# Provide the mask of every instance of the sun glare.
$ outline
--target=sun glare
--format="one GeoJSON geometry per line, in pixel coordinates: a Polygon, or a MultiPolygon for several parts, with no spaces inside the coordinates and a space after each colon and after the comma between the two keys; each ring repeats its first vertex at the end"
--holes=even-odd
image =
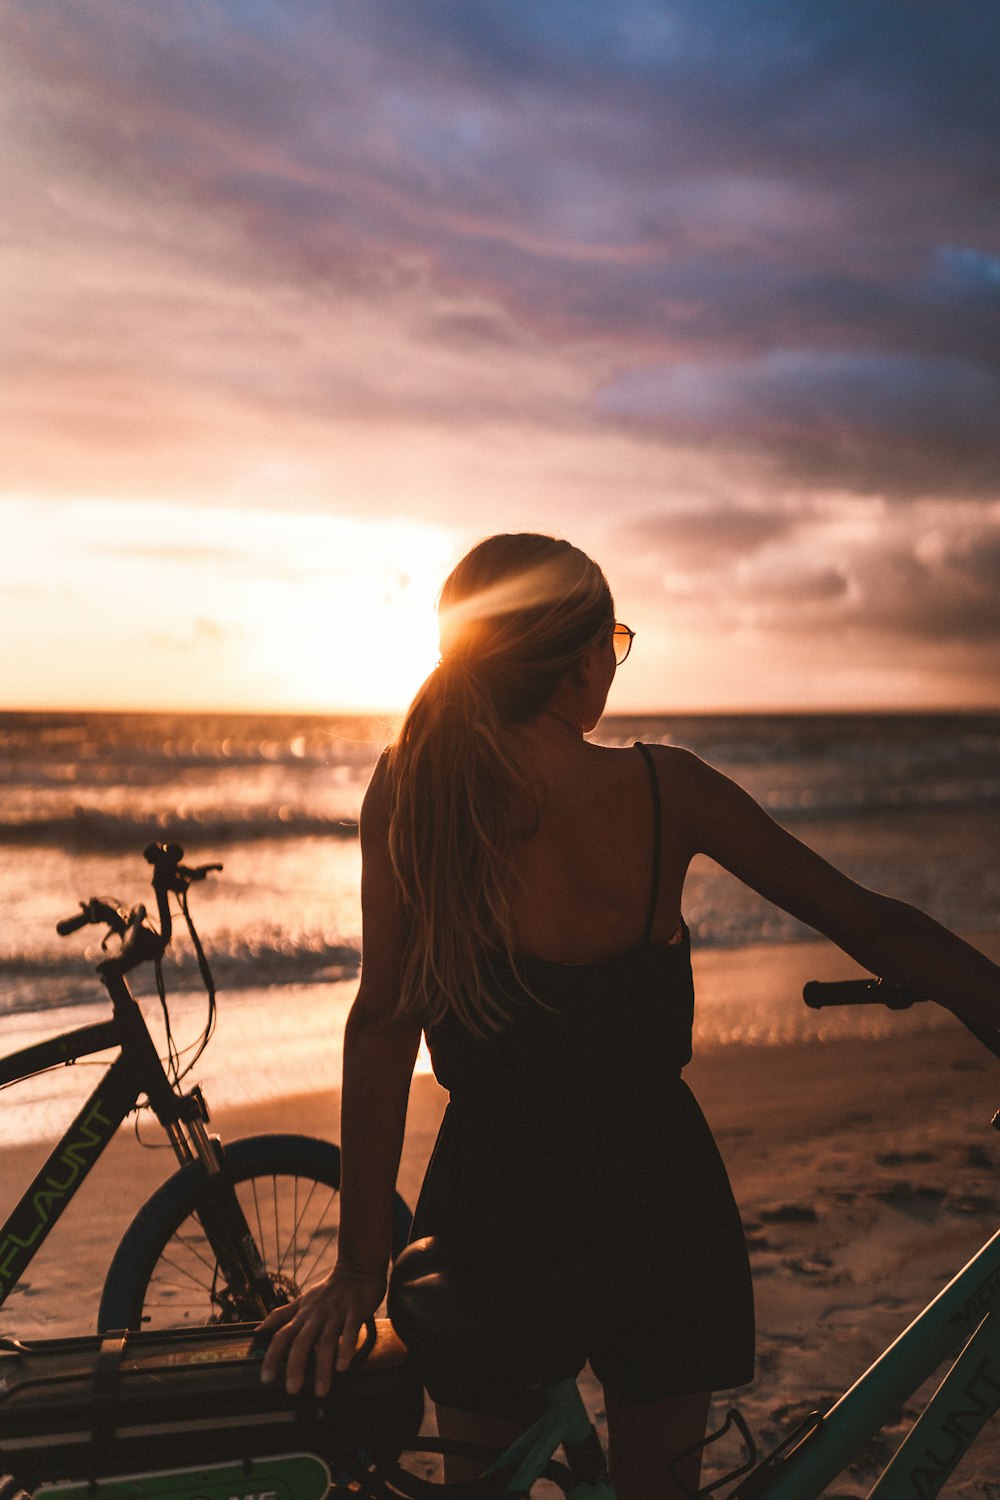
{"type": "Polygon", "coordinates": [[[442,528],[406,521],[369,521],[314,516],[282,517],[276,529],[271,515],[261,520],[252,541],[255,567],[238,584],[239,659],[247,694],[257,696],[263,684],[272,706],[324,711],[398,710],[404,707],[439,656],[435,606],[438,590],[451,562],[454,538],[442,528]]]}
{"type": "Polygon", "coordinates": [[[21,648],[0,664],[0,703],[7,707],[166,708],[268,709],[298,711],[399,711],[434,665],[439,652],[435,608],[437,593],[461,546],[455,532],[434,524],[392,519],[372,520],[321,514],[82,500],[71,503],[6,501],[0,507],[7,549],[0,563],[0,626],[21,648]]]}
{"type": "MultiPolygon", "coordinates": [[[[437,661],[439,650],[435,602],[447,561],[442,562],[441,548],[413,546],[413,536],[404,563],[398,546],[387,547],[386,528],[379,527],[370,557],[358,560],[351,572],[325,581],[318,579],[296,589],[285,603],[285,616],[269,671],[280,676],[287,701],[318,708],[342,707],[356,711],[403,708],[437,661]]],[[[258,650],[267,651],[266,643],[258,643],[258,650]]]]}

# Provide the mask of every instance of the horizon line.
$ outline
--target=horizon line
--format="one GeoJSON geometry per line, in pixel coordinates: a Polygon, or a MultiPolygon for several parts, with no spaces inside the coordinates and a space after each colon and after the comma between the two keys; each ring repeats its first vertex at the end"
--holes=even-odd
{"type": "MultiPolygon", "coordinates": [[[[600,722],[618,719],[758,716],[763,717],[882,716],[982,716],[1000,714],[1000,701],[993,703],[895,705],[879,707],[857,703],[804,706],[780,705],[753,705],[615,709],[604,713],[600,722]]],[[[334,718],[402,719],[407,708],[285,707],[187,706],[90,706],[45,704],[41,705],[0,705],[0,716],[32,715],[185,716],[327,719],[334,718]]]]}

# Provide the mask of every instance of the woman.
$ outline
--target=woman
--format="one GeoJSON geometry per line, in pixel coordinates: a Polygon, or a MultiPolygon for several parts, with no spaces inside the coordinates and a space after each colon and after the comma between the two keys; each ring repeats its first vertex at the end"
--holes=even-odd
{"type": "MultiPolygon", "coordinates": [[[[627,1245],[639,1252],[635,1281],[594,1334],[589,1359],[605,1390],[612,1477],[621,1500],[675,1495],[670,1461],[702,1437],[711,1390],[749,1381],[753,1370],[753,1305],[741,1225],[715,1145],[679,1073],[690,1056],[692,996],[688,936],[680,911],[685,873],[694,854],[707,854],[772,901],[830,937],[865,968],[933,995],[968,1017],[1000,1025],[1000,969],[921,912],[859,887],[780,828],[737,786],[683,749],[659,746],[611,749],[588,743],[633,633],[616,622],[609,588],[597,564],[564,541],[522,533],[486,539],[460,562],[441,591],[441,661],[414,699],[397,742],[378,764],[361,813],[364,971],[345,1034],[342,1211],[338,1264],[325,1283],[264,1320],[273,1337],[262,1372],[270,1379],[287,1357],[286,1385],[297,1391],[314,1347],[318,1394],[351,1358],[359,1329],[385,1294],[392,1194],[402,1141],[409,1081],[423,1028],[438,1076],[452,1095],[415,1215],[414,1236],[446,1232],[460,1252],[512,1265],[561,1264],[585,1249],[627,1245]]],[[[443,1433],[503,1442],[502,1401],[464,1401],[494,1411],[491,1417],[462,1412],[463,1394],[433,1388],[443,1433]]],[[[697,1486],[696,1458],[682,1476],[697,1486]]]]}

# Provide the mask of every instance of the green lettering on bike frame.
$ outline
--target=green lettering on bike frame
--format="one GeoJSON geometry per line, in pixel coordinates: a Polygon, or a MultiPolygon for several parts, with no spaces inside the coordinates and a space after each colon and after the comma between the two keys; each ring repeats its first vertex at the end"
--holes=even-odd
{"type": "MultiPolygon", "coordinates": [[[[769,1476],[759,1492],[770,1500],[815,1500],[882,1427],[893,1418],[918,1387],[972,1331],[966,1322],[970,1315],[1000,1298],[1000,1232],[996,1233],[835,1405],[813,1431],[779,1460],[766,1459],[734,1492],[734,1500],[745,1490],[751,1493],[761,1469],[769,1476]]],[[[1000,1359],[999,1321],[992,1312],[975,1333],[923,1415],[930,1417],[934,1408],[945,1421],[955,1396],[959,1394],[963,1411],[962,1426],[968,1429],[973,1388],[978,1406],[984,1395],[984,1374],[1000,1383],[1000,1367],[984,1372],[973,1361],[1000,1359]]],[[[911,1484],[907,1467],[917,1458],[916,1445],[934,1431],[920,1419],[868,1496],[870,1500],[906,1500],[936,1494],[929,1473],[918,1477],[923,1489],[911,1484]]],[[[953,1441],[958,1426],[953,1421],[946,1432],[953,1441]]]]}
{"type": "Polygon", "coordinates": [[[935,1500],[971,1443],[1000,1405],[1000,1321],[993,1312],[986,1317],[956,1361],[871,1492],[871,1500],[935,1500]]]}
{"type": "Polygon", "coordinates": [[[136,1092],[128,1077],[123,1059],[119,1058],[87,1101],[63,1138],[55,1148],[0,1232],[0,1306],[5,1300],[129,1110],[135,1104],[136,1092]]]}

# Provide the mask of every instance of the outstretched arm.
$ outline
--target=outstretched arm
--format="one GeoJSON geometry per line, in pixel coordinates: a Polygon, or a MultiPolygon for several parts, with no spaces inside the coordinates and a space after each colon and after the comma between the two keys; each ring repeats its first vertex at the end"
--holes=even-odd
{"type": "Polygon", "coordinates": [[[345,1028],[341,1121],[342,1151],[341,1211],[337,1265],[323,1282],[286,1306],[273,1311],[260,1326],[273,1336],[261,1368],[262,1380],[272,1380],[287,1354],[286,1387],[292,1394],[301,1388],[309,1354],[316,1350],[315,1391],[320,1397],[328,1392],[333,1368],[344,1369],[352,1357],[363,1322],[374,1313],[384,1295],[390,1250],[392,1202],[403,1139],[409,1088],[421,1032],[418,1022],[396,1020],[402,947],[402,925],[388,851],[388,811],[383,770],[379,767],[366,796],[361,815],[363,939],[362,979],[345,1028]]]}
{"type": "Polygon", "coordinates": [[[870,972],[927,995],[966,1018],[1000,1028],[1000,969],[977,950],[918,909],[858,885],[773,821],[746,791],[687,751],[661,750],[672,796],[672,805],[690,856],[703,852],[776,905],[823,933],[870,972]]]}

